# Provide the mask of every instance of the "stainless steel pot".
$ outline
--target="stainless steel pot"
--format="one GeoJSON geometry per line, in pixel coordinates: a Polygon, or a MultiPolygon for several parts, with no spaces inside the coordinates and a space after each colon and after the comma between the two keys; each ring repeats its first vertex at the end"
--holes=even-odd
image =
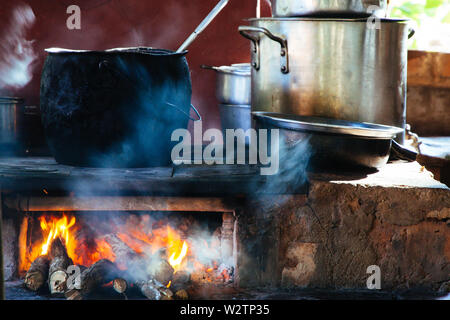
{"type": "Polygon", "coordinates": [[[23,100],[19,98],[5,97],[0,97],[0,154],[10,154],[11,152],[15,152],[18,147],[19,133],[19,122],[20,106],[23,102],[23,100]]]}
{"type": "Polygon", "coordinates": [[[236,64],[229,66],[225,66],[217,67],[202,65],[202,68],[215,70],[217,72],[216,89],[216,97],[221,104],[238,105],[250,105],[251,101],[251,65],[248,63],[243,63],[241,64],[236,64]]]}
{"type": "Polygon", "coordinates": [[[324,15],[344,16],[354,15],[361,16],[367,16],[374,15],[380,17],[385,17],[387,8],[387,0],[271,0],[272,10],[272,17],[287,17],[310,16],[326,16],[324,15]]]}
{"type": "MultiPolygon", "coordinates": [[[[250,20],[251,26],[242,26],[238,28],[242,35],[252,41],[252,111],[262,111],[305,116],[320,116],[351,121],[382,124],[405,128],[406,113],[407,38],[410,31],[406,20],[380,19],[380,30],[369,27],[367,19],[262,18],[250,20]]],[[[403,134],[399,134],[398,141],[403,142],[403,134]]]]}

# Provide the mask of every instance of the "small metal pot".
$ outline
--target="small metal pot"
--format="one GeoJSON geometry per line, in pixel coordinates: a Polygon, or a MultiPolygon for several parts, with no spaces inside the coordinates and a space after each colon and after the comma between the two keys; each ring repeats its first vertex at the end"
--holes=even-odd
{"type": "Polygon", "coordinates": [[[9,97],[0,97],[0,154],[9,154],[16,151],[18,149],[19,135],[19,123],[20,107],[23,102],[23,100],[19,98],[9,97]]]}
{"type": "Polygon", "coordinates": [[[225,66],[217,67],[202,65],[202,68],[214,70],[217,72],[216,91],[216,96],[220,104],[239,105],[250,105],[251,101],[251,67],[249,63],[243,63],[241,64],[234,64],[230,66],[225,66]]]}
{"type": "Polygon", "coordinates": [[[342,17],[347,16],[357,16],[361,17],[373,15],[380,17],[385,17],[387,8],[387,0],[271,0],[272,10],[272,17],[288,17],[311,16],[338,16],[342,17]]]}

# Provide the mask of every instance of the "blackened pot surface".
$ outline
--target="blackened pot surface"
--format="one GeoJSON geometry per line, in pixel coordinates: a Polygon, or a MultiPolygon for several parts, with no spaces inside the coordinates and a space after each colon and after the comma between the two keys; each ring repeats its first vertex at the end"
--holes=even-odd
{"type": "Polygon", "coordinates": [[[192,90],[189,69],[184,53],[179,54],[166,50],[146,48],[131,48],[106,51],[58,51],[50,50],[44,66],[41,81],[41,101],[42,121],[49,147],[57,162],[68,165],[98,167],[141,167],[164,166],[171,164],[170,155],[173,144],[170,140],[173,131],[180,128],[187,128],[191,103],[192,90]]]}

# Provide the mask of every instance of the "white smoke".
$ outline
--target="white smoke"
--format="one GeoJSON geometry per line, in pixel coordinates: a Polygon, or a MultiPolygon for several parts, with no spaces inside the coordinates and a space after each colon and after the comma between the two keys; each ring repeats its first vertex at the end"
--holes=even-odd
{"type": "Polygon", "coordinates": [[[32,48],[32,42],[25,39],[26,30],[35,23],[35,16],[30,6],[26,5],[22,5],[13,11],[11,20],[9,26],[5,29],[0,41],[0,88],[6,87],[19,88],[25,86],[32,78],[32,71],[30,66],[37,57],[32,48]]]}

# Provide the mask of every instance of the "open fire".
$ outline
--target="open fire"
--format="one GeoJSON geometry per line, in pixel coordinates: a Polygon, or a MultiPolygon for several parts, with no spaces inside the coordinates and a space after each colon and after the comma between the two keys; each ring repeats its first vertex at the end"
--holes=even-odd
{"type": "Polygon", "coordinates": [[[59,215],[44,214],[37,217],[39,228],[34,229],[26,223],[22,224],[21,236],[20,242],[28,245],[20,247],[20,273],[25,276],[25,285],[28,289],[39,292],[47,292],[47,286],[52,295],[64,295],[69,299],[79,299],[88,297],[95,290],[109,283],[111,288],[120,293],[124,293],[131,288],[138,288],[142,295],[150,299],[186,299],[190,288],[207,285],[225,285],[233,282],[234,270],[229,257],[222,257],[222,226],[217,223],[210,225],[202,225],[190,216],[173,218],[168,215],[158,217],[148,214],[105,215],[101,218],[89,215],[64,213],[59,215]]]}

